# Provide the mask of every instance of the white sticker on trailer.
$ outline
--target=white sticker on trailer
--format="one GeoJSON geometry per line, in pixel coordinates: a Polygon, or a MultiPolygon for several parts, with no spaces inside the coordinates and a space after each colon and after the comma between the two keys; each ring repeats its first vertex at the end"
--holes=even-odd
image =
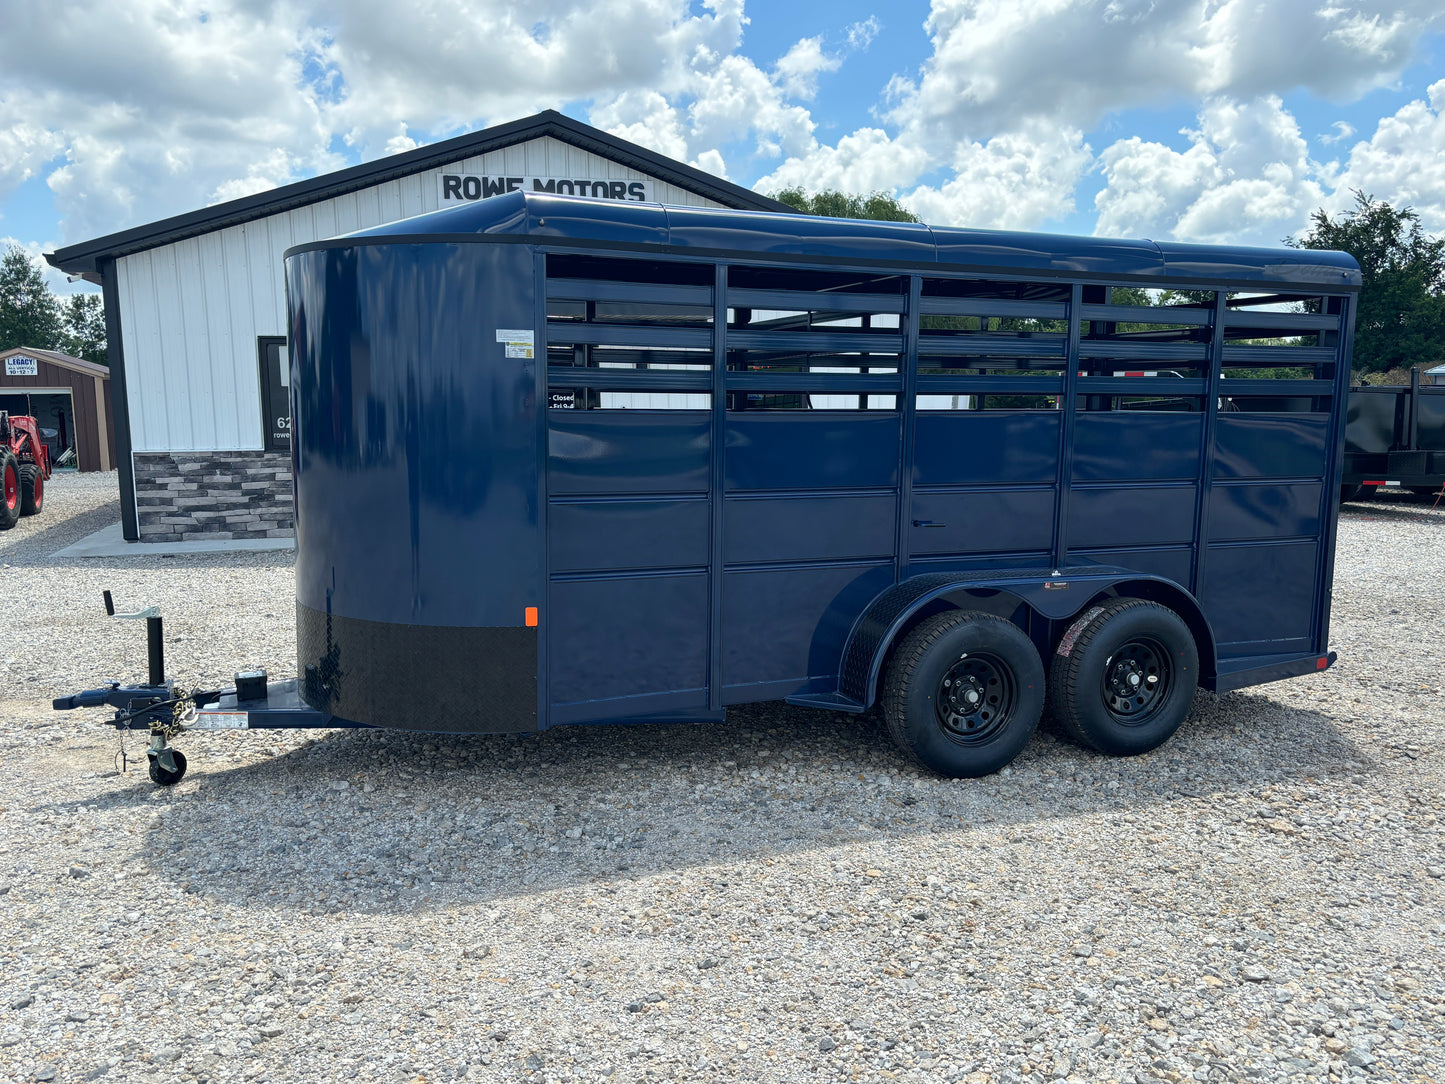
{"type": "Polygon", "coordinates": [[[19,376],[38,376],[38,359],[22,355],[17,355],[6,359],[5,366],[6,375],[14,377],[19,376]]]}
{"type": "Polygon", "coordinates": [[[199,712],[193,722],[186,727],[187,730],[220,730],[249,729],[249,712],[230,712],[209,710],[199,712]]]}
{"type": "Polygon", "coordinates": [[[505,345],[505,357],[514,358],[531,359],[534,355],[534,332],[529,329],[496,329],[496,341],[505,345]]]}

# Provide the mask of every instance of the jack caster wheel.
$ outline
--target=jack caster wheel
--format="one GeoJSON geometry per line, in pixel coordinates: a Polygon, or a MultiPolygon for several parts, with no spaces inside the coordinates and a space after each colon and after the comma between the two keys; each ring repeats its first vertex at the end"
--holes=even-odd
{"type": "Polygon", "coordinates": [[[187,762],[184,754],[172,748],[171,752],[177,769],[173,772],[162,767],[156,757],[150,757],[149,764],[149,775],[153,782],[162,786],[172,786],[180,782],[186,772],[187,762]]]}

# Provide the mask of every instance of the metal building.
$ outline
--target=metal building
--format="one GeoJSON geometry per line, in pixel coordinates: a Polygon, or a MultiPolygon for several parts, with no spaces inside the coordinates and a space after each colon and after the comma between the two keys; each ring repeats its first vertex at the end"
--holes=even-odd
{"type": "Polygon", "coordinates": [[[0,352],[0,411],[36,417],[54,465],[78,467],[82,471],[110,471],[116,466],[114,413],[112,408],[110,373],[105,367],[57,351],[17,348],[0,352]]]}
{"type": "Polygon", "coordinates": [[[73,245],[46,256],[53,266],[103,286],[111,371],[116,377],[116,436],[124,536],[131,540],[280,536],[292,531],[292,494],[282,254],[288,247],[511,191],[547,191],[598,198],[723,208],[788,211],[771,199],[551,111],[259,194],[73,245]]]}

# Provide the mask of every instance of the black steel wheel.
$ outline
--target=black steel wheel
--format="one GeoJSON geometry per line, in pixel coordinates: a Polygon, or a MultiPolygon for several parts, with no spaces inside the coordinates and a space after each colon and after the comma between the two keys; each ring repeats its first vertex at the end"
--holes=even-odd
{"type": "Polygon", "coordinates": [[[1048,689],[1051,718],[1079,742],[1109,755],[1138,755],[1163,745],[1178,729],[1189,711],[1198,678],[1197,648],[1188,627],[1175,612],[1158,603],[1134,599],[1120,599],[1089,609],[1067,630],[1051,663],[1048,689]]]}
{"type": "Polygon", "coordinates": [[[43,509],[44,491],[44,479],[39,465],[27,464],[19,468],[20,502],[21,514],[27,516],[38,514],[43,509]]]}
{"type": "Polygon", "coordinates": [[[1012,623],[991,615],[955,610],[931,617],[912,630],[896,650],[888,668],[882,702],[891,737],[899,747],[920,765],[949,777],[975,777],[993,773],[1013,761],[1034,733],[1042,710],[1044,677],[1042,662],[1030,639],[1012,623]]]}
{"type": "Polygon", "coordinates": [[[19,465],[13,453],[6,447],[0,450],[0,530],[10,529],[18,522],[21,512],[21,491],[19,465]]]}
{"type": "Polygon", "coordinates": [[[156,756],[149,757],[149,775],[154,783],[161,786],[172,786],[180,782],[186,772],[187,762],[184,754],[172,748],[171,753],[177,769],[173,772],[161,766],[156,756]]]}

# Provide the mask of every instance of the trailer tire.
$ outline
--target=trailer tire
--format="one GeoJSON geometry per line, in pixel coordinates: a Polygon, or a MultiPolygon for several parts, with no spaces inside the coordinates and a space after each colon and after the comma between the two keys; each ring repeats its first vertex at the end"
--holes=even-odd
{"type": "Polygon", "coordinates": [[[150,757],[149,768],[149,774],[152,781],[156,784],[162,786],[172,786],[180,782],[186,772],[187,762],[183,753],[173,747],[171,751],[177,771],[172,772],[161,766],[155,757],[150,757]]]}
{"type": "Polygon", "coordinates": [[[888,668],[882,701],[889,732],[895,744],[918,764],[946,777],[969,778],[992,774],[1010,763],[1022,750],[1036,730],[1043,704],[1044,674],[1042,662],[1032,642],[1016,625],[996,616],[955,609],[927,619],[909,633],[896,650],[888,668]]]}
{"type": "Polygon", "coordinates": [[[1118,599],[1087,611],[1067,630],[1051,663],[1048,689],[1051,715],[1073,739],[1107,755],[1130,756],[1149,752],[1169,740],[1187,717],[1198,681],[1198,651],[1186,624],[1175,612],[1158,603],[1135,599],[1118,599]]]}
{"type": "Polygon", "coordinates": [[[19,465],[14,455],[8,448],[0,449],[0,530],[10,529],[18,522],[21,512],[21,491],[19,465]]]}
{"type": "Polygon", "coordinates": [[[39,466],[28,464],[19,468],[21,515],[27,516],[36,515],[42,511],[44,495],[44,478],[39,466]]]}

